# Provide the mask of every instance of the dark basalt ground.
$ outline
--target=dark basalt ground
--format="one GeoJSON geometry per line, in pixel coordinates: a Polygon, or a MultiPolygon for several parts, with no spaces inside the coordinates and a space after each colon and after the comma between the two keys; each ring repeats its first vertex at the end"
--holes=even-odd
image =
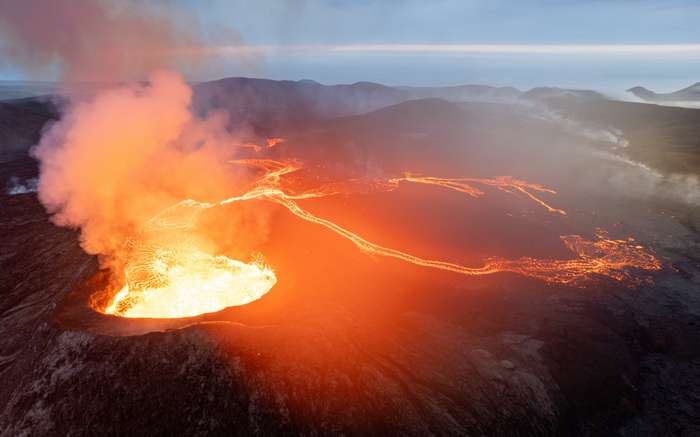
{"type": "MultiPolygon", "coordinates": [[[[604,278],[591,278],[584,287],[554,286],[508,274],[472,279],[366,257],[350,244],[311,224],[301,223],[281,210],[274,212],[274,227],[263,252],[277,269],[280,282],[267,296],[249,305],[191,319],[160,322],[120,319],[95,313],[84,302],[102,278],[96,260],[79,249],[78,232],[53,226],[35,194],[0,195],[0,435],[261,435],[284,434],[325,435],[622,435],[698,435],[700,431],[700,238],[694,208],[592,194],[577,183],[578,188],[561,187],[561,203],[571,211],[567,222],[551,217],[534,206],[506,197],[462,206],[475,215],[505,216],[508,211],[527,211],[506,224],[521,237],[513,251],[544,251],[555,239],[533,248],[540,235],[601,226],[623,235],[630,233],[654,248],[666,267],[638,286],[628,287],[604,278]],[[294,269],[289,260],[307,259],[314,269],[294,269]]],[[[431,100],[418,106],[403,106],[356,118],[341,119],[290,135],[282,153],[323,144],[337,145],[336,154],[348,153],[350,141],[390,150],[378,160],[388,166],[437,144],[462,141],[482,147],[512,141],[495,127],[507,117],[512,122],[506,134],[518,137],[520,144],[539,143],[542,138],[578,141],[555,131],[530,130],[529,121],[490,106],[468,112],[446,118],[453,110],[431,100]]],[[[440,191],[429,206],[412,210],[415,225],[397,220],[397,233],[415,233],[421,227],[428,240],[436,239],[455,254],[468,239],[479,249],[499,249],[491,227],[502,228],[496,218],[462,227],[469,215],[445,222],[445,211],[459,211],[465,198],[440,191]],[[422,226],[440,216],[435,231],[422,226]],[[455,238],[454,229],[461,229],[465,236],[455,238]]],[[[315,208],[331,217],[342,207],[359,215],[371,210],[380,222],[426,195],[417,186],[392,193],[395,205],[381,195],[332,200],[315,208]]],[[[27,157],[0,163],[0,183],[36,174],[36,164],[27,157]]],[[[540,175],[559,188],[558,179],[572,177],[571,168],[562,168],[563,174],[540,175]]],[[[355,156],[364,164],[367,149],[355,156]]],[[[458,149],[468,156],[469,147],[458,149]]]]}

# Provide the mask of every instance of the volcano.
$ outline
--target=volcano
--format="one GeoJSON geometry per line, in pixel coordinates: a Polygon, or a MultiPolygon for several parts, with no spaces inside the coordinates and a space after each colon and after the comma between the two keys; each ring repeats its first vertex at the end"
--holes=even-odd
{"type": "MultiPolygon", "coordinates": [[[[268,116],[278,105],[250,114],[251,140],[261,148],[237,148],[238,162],[226,163],[243,177],[226,198],[188,201],[198,211],[195,225],[206,229],[213,223],[266,211],[267,237],[238,246],[218,245],[219,253],[186,234],[187,227],[167,214],[154,216],[176,227],[128,243],[131,250],[154,244],[185,253],[207,273],[240,269],[261,280],[266,287],[232,291],[250,297],[182,313],[160,315],[116,303],[124,273],[106,268],[81,249],[77,231],[54,225],[34,193],[3,194],[0,221],[3,238],[1,294],[0,429],[2,434],[219,434],[588,435],[658,434],[675,430],[692,434],[697,427],[700,336],[697,331],[700,226],[692,198],[639,191],[629,196],[627,185],[653,180],[656,188],[682,190],[639,141],[642,119],[637,105],[596,99],[541,100],[538,104],[451,101],[434,98],[394,101],[357,109],[351,95],[337,113],[290,123],[268,116]],[[533,264],[474,276],[429,266],[426,260],[471,268],[526,259],[533,264]],[[619,128],[633,139],[628,148],[643,167],[618,158],[613,144],[590,134],[619,128]],[[601,268],[611,246],[617,249],[614,268],[601,268]],[[551,261],[569,273],[563,276],[551,274],[551,261]],[[581,263],[595,268],[570,276],[581,263]],[[551,114],[565,112],[575,125],[551,114]],[[268,148],[266,138],[284,138],[268,148]],[[619,253],[644,262],[628,263],[619,253]],[[651,168],[663,179],[649,179],[651,168]]],[[[136,257],[138,261],[170,266],[148,286],[140,285],[138,271],[130,288],[150,297],[163,281],[191,291],[202,276],[179,283],[178,266],[165,251],[161,257],[136,257]]],[[[18,148],[0,166],[1,184],[37,177],[37,163],[18,148]]],[[[678,145],[698,114],[653,107],[654,117],[676,117],[677,123],[666,127],[668,143],[678,145]]],[[[274,93],[292,84],[266,82],[255,85],[274,93]]],[[[210,294],[232,292],[226,281],[220,289],[205,287],[210,294]]],[[[407,91],[386,86],[388,95],[398,96],[407,91]]],[[[12,110],[27,102],[4,102],[12,110]]],[[[56,116],[47,110],[42,123],[56,116]]]]}

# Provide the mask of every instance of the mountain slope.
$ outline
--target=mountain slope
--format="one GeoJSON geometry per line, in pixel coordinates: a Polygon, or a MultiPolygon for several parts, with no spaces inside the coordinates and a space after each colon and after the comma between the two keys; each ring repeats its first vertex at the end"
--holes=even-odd
{"type": "Polygon", "coordinates": [[[602,94],[595,91],[582,89],[569,89],[554,87],[535,87],[520,96],[524,99],[542,101],[542,100],[557,99],[584,100],[606,100],[607,98],[602,94]]]}
{"type": "Polygon", "coordinates": [[[323,85],[312,80],[289,81],[232,77],[195,85],[193,106],[200,113],[205,114],[212,110],[226,110],[232,125],[249,125],[262,133],[269,129],[273,130],[304,126],[317,121],[337,117],[364,113],[409,100],[428,98],[440,98],[452,101],[512,101],[522,93],[513,87],[494,87],[483,85],[465,85],[449,87],[393,87],[370,82],[361,82],[345,85],[323,85]]]}
{"type": "Polygon", "coordinates": [[[264,79],[240,78],[236,77],[201,83],[194,86],[193,106],[199,113],[206,113],[212,110],[225,110],[233,124],[239,125],[247,123],[258,129],[263,125],[275,127],[289,127],[307,123],[314,120],[370,111],[377,108],[397,103],[405,99],[403,93],[393,88],[373,83],[361,82],[350,85],[340,85],[326,86],[310,80],[294,81],[277,81],[264,79]]]}
{"type": "Polygon", "coordinates": [[[9,160],[26,153],[29,148],[38,142],[42,128],[49,121],[57,117],[57,108],[49,99],[41,98],[27,98],[14,100],[0,101],[0,161],[9,160]]]}
{"type": "Polygon", "coordinates": [[[451,101],[511,101],[519,97],[523,93],[514,87],[496,87],[485,85],[469,85],[465,85],[442,87],[400,87],[399,89],[408,93],[408,98],[412,99],[427,98],[440,98],[451,101]]]}
{"type": "Polygon", "coordinates": [[[700,109],[653,105],[638,103],[606,100],[588,101],[548,101],[550,107],[570,118],[597,125],[619,129],[629,142],[629,146],[625,153],[631,158],[663,172],[700,175],[700,138],[697,133],[700,125],[700,109]]]}
{"type": "Polygon", "coordinates": [[[638,86],[626,90],[642,100],[649,102],[655,102],[659,103],[664,102],[700,102],[700,81],[690,86],[674,92],[668,93],[656,93],[643,87],[638,86]]]}

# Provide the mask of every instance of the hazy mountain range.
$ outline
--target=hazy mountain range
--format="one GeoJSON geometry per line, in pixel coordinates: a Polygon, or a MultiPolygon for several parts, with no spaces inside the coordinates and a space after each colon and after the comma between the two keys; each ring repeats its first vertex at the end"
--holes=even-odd
{"type": "MultiPolygon", "coordinates": [[[[350,84],[326,85],[307,79],[297,81],[234,77],[210,81],[193,83],[197,101],[212,99],[217,105],[224,106],[220,101],[226,97],[233,97],[235,101],[227,101],[224,105],[230,108],[241,102],[254,106],[269,106],[265,100],[271,98],[282,98],[292,103],[301,103],[327,113],[328,118],[339,114],[358,113],[407,100],[426,98],[441,98],[451,101],[508,101],[520,98],[544,98],[567,95],[588,98],[606,98],[602,94],[588,90],[576,90],[553,87],[535,87],[526,92],[510,86],[498,87],[487,85],[473,84],[439,87],[412,87],[408,86],[394,87],[372,82],[363,81],[350,84]]],[[[53,94],[58,91],[59,85],[54,82],[24,81],[0,81],[0,100],[7,100],[53,94]]],[[[70,85],[70,89],[85,93],[103,88],[106,84],[86,83],[70,85]]]]}
{"type": "Polygon", "coordinates": [[[23,98],[49,94],[56,92],[58,87],[56,82],[36,81],[0,80],[0,100],[23,98]]]}
{"type": "Polygon", "coordinates": [[[588,90],[574,90],[551,87],[540,87],[524,92],[513,87],[497,87],[485,85],[467,85],[444,87],[393,87],[370,82],[360,82],[344,85],[324,85],[311,80],[281,81],[236,77],[201,83],[194,85],[193,107],[202,115],[212,110],[223,110],[227,112],[233,125],[250,124],[257,131],[261,128],[259,121],[263,120],[267,127],[288,127],[336,117],[364,113],[410,100],[433,98],[438,98],[453,102],[519,103],[536,102],[552,99],[581,99],[588,100],[607,99],[602,94],[588,90]]]}
{"type": "MultiPolygon", "coordinates": [[[[638,159],[656,167],[669,171],[696,172],[688,166],[696,164],[699,147],[694,134],[697,111],[680,108],[660,108],[655,106],[614,101],[595,91],[542,87],[538,87],[524,92],[512,87],[495,87],[484,85],[468,85],[449,87],[393,87],[370,82],[360,82],[344,85],[324,85],[311,80],[285,81],[236,77],[194,84],[193,108],[202,115],[214,110],[227,112],[231,128],[245,128],[260,136],[276,136],[334,118],[362,114],[411,100],[437,98],[457,103],[470,102],[528,105],[537,105],[545,111],[550,110],[605,128],[612,126],[622,129],[624,135],[634,143],[628,151],[638,159]],[[668,120],[677,120],[669,126],[668,120]]],[[[57,117],[56,100],[46,97],[0,100],[0,159],[7,160],[23,153],[37,141],[40,128],[47,120],[57,117]]],[[[14,83],[0,86],[0,91],[12,89],[15,96],[21,90],[39,92],[56,90],[47,83],[14,83]]],[[[700,86],[696,85],[682,90],[688,95],[700,86]]]]}
{"type": "Polygon", "coordinates": [[[657,93],[640,86],[633,87],[627,90],[637,97],[645,101],[654,103],[685,102],[696,102],[700,103],[700,81],[690,86],[674,92],[666,93],[657,93]]]}

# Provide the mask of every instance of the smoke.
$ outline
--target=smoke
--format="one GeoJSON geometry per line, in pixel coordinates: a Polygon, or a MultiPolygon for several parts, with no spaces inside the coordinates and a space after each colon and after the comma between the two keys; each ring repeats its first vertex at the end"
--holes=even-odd
{"type": "Polygon", "coordinates": [[[563,117],[553,111],[546,111],[542,118],[556,122],[567,132],[607,146],[610,151],[591,149],[593,156],[616,164],[612,173],[604,176],[608,183],[616,192],[629,197],[635,197],[647,199],[662,199],[680,203],[691,206],[700,206],[700,179],[696,175],[675,173],[665,174],[646,165],[628,158],[623,152],[630,144],[621,130],[611,127],[605,128],[563,117]]]}
{"type": "MultiPolygon", "coordinates": [[[[166,12],[149,8],[155,4],[145,2],[78,0],[70,1],[38,0],[23,2],[0,0],[0,35],[5,43],[0,49],[6,60],[30,72],[56,69],[64,84],[87,80],[113,83],[90,96],[68,99],[58,120],[47,129],[31,153],[39,162],[38,198],[50,213],[55,224],[80,229],[81,244],[86,252],[97,255],[111,267],[120,268],[126,262],[125,243],[141,231],[148,220],[164,209],[185,199],[212,201],[228,197],[241,182],[229,160],[237,138],[226,129],[226,117],[214,111],[202,120],[191,112],[192,90],[173,68],[185,62],[189,65],[207,51],[196,30],[172,4],[159,4],[166,12]]],[[[194,237],[209,250],[223,249],[216,241],[222,235],[231,236],[231,223],[236,225],[235,237],[240,241],[265,237],[265,214],[251,218],[243,213],[236,217],[207,217],[211,231],[194,237]]]]}
{"type": "Polygon", "coordinates": [[[700,179],[697,175],[673,173],[666,175],[643,164],[632,160],[626,157],[594,149],[593,154],[602,159],[618,164],[615,172],[608,176],[608,183],[619,192],[629,196],[644,198],[652,198],[668,200],[695,207],[700,205],[700,179]]]}
{"type": "Polygon", "coordinates": [[[614,161],[624,164],[623,168],[610,177],[609,181],[612,185],[628,195],[646,198],[655,198],[669,200],[692,206],[700,206],[700,180],[696,175],[682,174],[673,174],[665,175],[645,165],[620,156],[609,154],[602,154],[605,159],[614,161]]]}
{"type": "Polygon", "coordinates": [[[73,104],[60,121],[47,130],[33,153],[40,162],[39,199],[53,215],[54,222],[60,226],[80,227],[83,249],[92,254],[114,255],[121,249],[125,240],[149,219],[163,209],[184,199],[211,200],[226,198],[237,184],[236,177],[227,163],[233,139],[225,128],[225,117],[215,114],[204,120],[196,118],[189,110],[191,91],[178,74],[162,71],[153,74],[147,84],[127,85],[99,93],[94,99],[73,104]]]}
{"type": "Polygon", "coordinates": [[[611,195],[648,201],[675,203],[693,207],[700,206],[700,178],[695,174],[666,173],[628,157],[628,151],[634,151],[635,147],[625,136],[623,131],[608,124],[603,124],[572,118],[546,106],[534,105],[526,116],[552,124],[565,133],[586,140],[581,143],[566,141],[561,147],[554,143],[544,142],[545,155],[538,160],[546,162],[546,168],[540,168],[540,178],[549,169],[561,168],[565,170],[555,176],[559,180],[555,185],[562,187],[575,180],[576,189],[583,189],[600,194],[611,195]]]}
{"type": "Polygon", "coordinates": [[[146,2],[82,0],[61,1],[47,0],[16,1],[12,0],[0,0],[0,35],[4,44],[0,46],[0,55],[4,61],[35,75],[55,71],[66,81],[110,81],[142,78],[152,70],[196,61],[199,53],[196,26],[175,8],[167,7],[167,16],[146,2]]]}
{"type": "Polygon", "coordinates": [[[549,122],[555,123],[562,128],[565,132],[585,138],[592,141],[608,144],[612,150],[623,149],[629,146],[629,142],[624,136],[622,131],[611,126],[606,128],[582,122],[581,121],[566,117],[560,113],[547,107],[540,107],[530,115],[534,118],[549,122]]]}

